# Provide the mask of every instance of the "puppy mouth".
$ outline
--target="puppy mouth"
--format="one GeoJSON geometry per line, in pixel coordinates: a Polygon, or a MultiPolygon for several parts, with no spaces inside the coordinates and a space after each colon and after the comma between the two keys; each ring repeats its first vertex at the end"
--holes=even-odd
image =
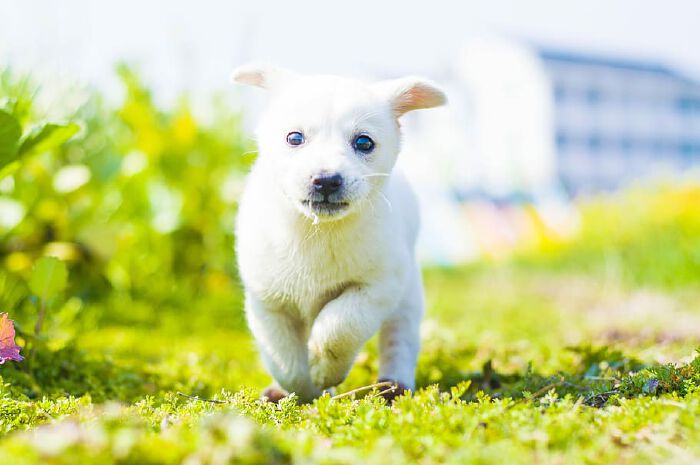
{"type": "Polygon", "coordinates": [[[326,215],[330,216],[338,213],[348,208],[350,203],[346,202],[333,202],[326,200],[314,201],[316,200],[307,200],[301,200],[302,205],[310,209],[313,213],[321,215],[326,215]]]}

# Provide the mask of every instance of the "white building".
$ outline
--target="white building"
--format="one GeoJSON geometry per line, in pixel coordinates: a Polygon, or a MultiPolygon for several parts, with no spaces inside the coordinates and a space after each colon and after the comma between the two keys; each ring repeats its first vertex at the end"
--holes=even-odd
{"type": "Polygon", "coordinates": [[[700,83],[691,80],[667,67],[654,63],[595,57],[545,50],[539,54],[550,79],[555,105],[555,122],[554,133],[556,138],[558,175],[568,191],[574,194],[616,189],[634,180],[685,171],[689,168],[700,165],[700,83]]]}

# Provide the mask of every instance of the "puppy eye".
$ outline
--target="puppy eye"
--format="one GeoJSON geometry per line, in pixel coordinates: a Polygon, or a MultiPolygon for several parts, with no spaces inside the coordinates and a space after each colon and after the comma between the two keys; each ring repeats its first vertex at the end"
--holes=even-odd
{"type": "Polygon", "coordinates": [[[299,132],[290,132],[287,136],[287,143],[292,146],[298,146],[304,143],[305,139],[303,134],[299,132]]]}
{"type": "Polygon", "coordinates": [[[356,137],[353,143],[354,150],[364,153],[370,153],[373,149],[375,145],[374,141],[370,137],[366,135],[361,135],[356,137]]]}

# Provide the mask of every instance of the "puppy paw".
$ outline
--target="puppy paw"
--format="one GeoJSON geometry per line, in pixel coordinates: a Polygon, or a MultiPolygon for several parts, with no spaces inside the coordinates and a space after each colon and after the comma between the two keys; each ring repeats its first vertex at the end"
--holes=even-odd
{"type": "Polygon", "coordinates": [[[311,353],[309,359],[309,371],[311,379],[314,385],[320,389],[324,389],[332,385],[327,376],[331,363],[328,358],[318,353],[311,353]]]}
{"type": "Polygon", "coordinates": [[[389,387],[382,388],[381,392],[381,396],[389,403],[393,403],[396,398],[410,392],[408,388],[402,383],[398,381],[387,379],[381,379],[377,381],[380,383],[385,382],[389,382],[393,384],[389,387]]]}
{"type": "Polygon", "coordinates": [[[309,370],[312,382],[320,389],[325,390],[336,385],[341,383],[345,377],[347,362],[340,360],[336,354],[329,350],[316,348],[311,350],[309,356],[309,370]]]}
{"type": "Polygon", "coordinates": [[[277,403],[284,398],[288,396],[288,393],[284,389],[274,384],[269,386],[262,391],[261,398],[263,400],[274,403],[277,403]]]}

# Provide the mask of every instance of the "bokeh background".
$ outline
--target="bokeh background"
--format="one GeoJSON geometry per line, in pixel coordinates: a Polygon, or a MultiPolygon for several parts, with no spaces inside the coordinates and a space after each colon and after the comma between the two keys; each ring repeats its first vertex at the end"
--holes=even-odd
{"type": "MultiPolygon", "coordinates": [[[[358,2],[341,6],[320,2],[141,2],[39,1],[2,3],[0,42],[2,106],[18,127],[18,150],[5,152],[0,183],[0,256],[7,288],[21,288],[40,256],[54,256],[68,263],[73,306],[64,307],[66,321],[55,320],[68,339],[90,320],[80,308],[93,306],[95,319],[158,319],[155,309],[170,305],[177,316],[190,307],[207,322],[214,316],[241,325],[240,291],[235,266],[233,229],[237,202],[248,168],[255,158],[254,124],[267,98],[262,90],[234,86],[228,78],[233,67],[252,60],[270,62],[302,72],[339,73],[373,80],[420,73],[447,89],[450,105],[405,116],[405,145],[399,163],[418,190],[424,220],[418,250],[427,269],[501,263],[593,273],[609,282],[672,286],[694,285],[699,272],[700,58],[689,45],[700,39],[695,23],[700,7],[692,1],[650,2],[521,2],[511,1],[414,4],[358,2]],[[62,129],[50,137],[41,131],[48,123],[62,129]],[[37,133],[46,141],[27,144],[37,133]]],[[[24,307],[18,318],[34,319],[28,291],[5,292],[4,308],[24,307]]]]}
{"type": "Polygon", "coordinates": [[[305,72],[341,73],[374,80],[418,73],[436,80],[449,92],[450,107],[407,117],[405,152],[400,164],[420,190],[425,222],[419,250],[425,262],[448,265],[508,254],[521,245],[541,242],[543,233],[567,239],[580,228],[580,213],[571,200],[643,183],[674,183],[697,177],[696,165],[700,162],[700,60],[690,44],[700,39],[695,23],[700,7],[691,1],[651,2],[556,2],[552,1],[434,2],[430,6],[359,1],[342,7],[322,2],[199,2],[194,9],[191,2],[105,2],[73,0],[59,3],[48,1],[4,2],[5,25],[0,32],[0,56],[16,73],[29,72],[41,85],[41,112],[63,119],[81,103],[63,104],[66,98],[80,99],[86,89],[95,90],[111,105],[125,100],[123,74],[115,73],[115,63],[128,63],[159,108],[174,109],[185,98],[194,117],[205,122],[216,118],[210,97],[217,95],[218,107],[242,116],[242,143],[251,140],[252,128],[265,98],[260,92],[233,87],[227,79],[233,66],[252,60],[270,62],[305,72]]]}

